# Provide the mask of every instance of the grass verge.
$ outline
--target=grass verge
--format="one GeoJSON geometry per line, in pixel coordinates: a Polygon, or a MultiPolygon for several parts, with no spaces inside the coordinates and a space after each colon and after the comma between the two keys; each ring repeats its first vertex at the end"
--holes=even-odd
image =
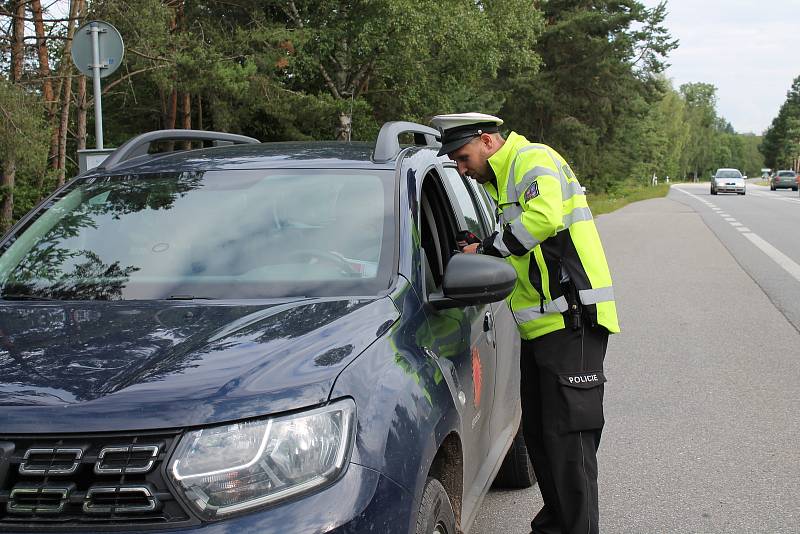
{"type": "Polygon", "coordinates": [[[670,184],[662,184],[652,187],[648,186],[630,185],[621,187],[617,190],[611,193],[604,193],[592,194],[590,191],[587,195],[587,200],[593,215],[596,216],[605,213],[610,213],[630,203],[653,198],[665,197],[669,191],[670,184]]]}

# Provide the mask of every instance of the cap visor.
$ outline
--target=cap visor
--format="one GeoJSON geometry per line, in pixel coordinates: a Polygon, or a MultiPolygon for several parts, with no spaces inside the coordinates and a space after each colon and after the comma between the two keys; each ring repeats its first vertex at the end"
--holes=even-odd
{"type": "Polygon", "coordinates": [[[443,156],[448,154],[460,148],[470,142],[476,136],[470,136],[465,138],[454,140],[443,144],[438,153],[437,156],[443,156]]]}

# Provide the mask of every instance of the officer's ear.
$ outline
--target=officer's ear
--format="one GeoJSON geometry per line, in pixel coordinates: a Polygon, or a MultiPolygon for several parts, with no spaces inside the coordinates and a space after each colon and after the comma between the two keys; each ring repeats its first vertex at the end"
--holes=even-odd
{"type": "Polygon", "coordinates": [[[483,147],[490,155],[495,153],[502,145],[502,139],[499,134],[493,133],[482,133],[479,137],[481,143],[483,147]]]}
{"type": "Polygon", "coordinates": [[[495,148],[496,142],[494,138],[491,134],[487,133],[482,133],[479,137],[480,141],[484,148],[491,151],[495,148]]]}

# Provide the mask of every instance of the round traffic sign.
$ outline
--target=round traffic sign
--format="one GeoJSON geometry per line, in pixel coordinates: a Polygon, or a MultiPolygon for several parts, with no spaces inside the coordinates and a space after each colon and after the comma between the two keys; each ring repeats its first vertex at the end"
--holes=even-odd
{"type": "Polygon", "coordinates": [[[98,38],[100,73],[101,78],[109,76],[120,66],[124,53],[124,45],[120,34],[116,28],[110,24],[102,21],[91,21],[80,27],[74,35],[71,55],[74,63],[81,73],[88,76],[93,76],[93,65],[92,32],[97,31],[98,38]]]}

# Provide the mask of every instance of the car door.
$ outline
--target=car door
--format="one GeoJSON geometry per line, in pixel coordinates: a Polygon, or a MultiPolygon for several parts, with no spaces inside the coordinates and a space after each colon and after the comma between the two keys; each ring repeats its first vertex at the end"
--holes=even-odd
{"type": "MultiPolygon", "coordinates": [[[[464,458],[464,500],[477,499],[487,482],[495,463],[490,452],[492,447],[491,420],[495,390],[496,355],[493,330],[493,312],[490,304],[441,310],[428,306],[428,322],[431,333],[429,349],[434,353],[444,373],[450,373],[455,385],[456,404],[460,409],[464,458]]],[[[441,292],[442,279],[449,259],[456,251],[456,233],[465,225],[463,213],[452,199],[456,196],[434,169],[424,177],[420,199],[420,235],[425,258],[423,262],[426,295],[441,292]]]]}
{"type": "MultiPolygon", "coordinates": [[[[505,301],[490,304],[492,328],[487,333],[488,340],[495,349],[495,390],[492,401],[492,413],[490,419],[490,434],[492,443],[496,445],[502,442],[501,437],[511,432],[516,432],[520,413],[519,392],[519,352],[520,346],[519,335],[512,315],[505,301]]],[[[460,176],[454,167],[445,167],[444,174],[448,185],[464,217],[464,228],[476,233],[482,239],[496,229],[497,224],[494,213],[495,208],[491,200],[481,186],[469,179],[460,176]]]]}

